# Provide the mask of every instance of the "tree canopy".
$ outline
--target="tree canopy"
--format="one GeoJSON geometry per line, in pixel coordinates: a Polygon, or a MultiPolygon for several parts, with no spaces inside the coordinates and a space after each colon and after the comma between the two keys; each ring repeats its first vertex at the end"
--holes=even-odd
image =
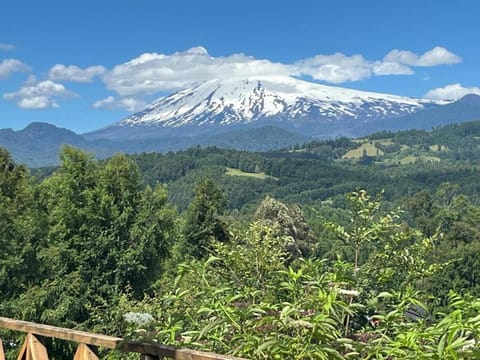
{"type": "MultiPolygon", "coordinates": [[[[61,166],[44,172],[32,171],[15,163],[5,149],[0,150],[0,309],[3,316],[89,330],[136,339],[231,354],[254,359],[393,359],[445,359],[478,358],[480,353],[479,287],[480,211],[478,192],[478,165],[474,157],[459,161],[466,154],[456,144],[460,136],[467,136],[469,151],[475,151],[476,126],[465,125],[444,130],[378,134],[367,141],[385,149],[384,161],[365,164],[340,158],[348,151],[357,150],[358,142],[342,139],[314,143],[283,152],[258,154],[211,148],[195,148],[175,154],[116,155],[106,160],[97,160],[92,155],[65,145],[60,154],[61,166]],[[402,151],[441,152],[441,163],[386,164],[402,151]]],[[[51,342],[60,359],[69,350],[51,342]]]]}

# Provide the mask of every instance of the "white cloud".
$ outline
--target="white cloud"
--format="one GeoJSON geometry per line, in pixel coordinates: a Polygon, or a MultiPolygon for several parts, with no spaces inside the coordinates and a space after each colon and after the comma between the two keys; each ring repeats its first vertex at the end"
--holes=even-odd
{"type": "Polygon", "coordinates": [[[55,108],[59,106],[57,101],[58,99],[71,97],[76,95],[74,93],[68,90],[61,84],[48,80],[37,82],[31,77],[17,92],[7,93],[3,95],[4,100],[14,101],[20,107],[26,109],[38,109],[55,108]]]}
{"type": "Polygon", "coordinates": [[[433,66],[443,64],[452,64],[462,61],[458,56],[441,47],[436,47],[419,56],[409,51],[392,50],[383,60],[367,60],[361,55],[347,55],[340,53],[329,55],[320,54],[310,58],[303,59],[292,64],[285,64],[263,59],[257,59],[240,53],[224,57],[212,57],[204,47],[195,47],[184,51],[168,55],[156,53],[145,53],[125,63],[115,66],[112,70],[105,72],[102,78],[108,89],[112,90],[122,97],[136,96],[178,90],[206,80],[219,78],[263,76],[276,75],[301,76],[309,76],[314,79],[336,84],[353,81],[357,81],[374,76],[401,75],[410,75],[414,73],[411,67],[416,66],[433,66]]]}
{"type": "Polygon", "coordinates": [[[136,112],[144,109],[147,103],[141,100],[129,97],[125,98],[116,98],[112,96],[108,96],[108,97],[101,100],[96,101],[92,106],[93,108],[98,109],[102,108],[111,110],[116,109],[122,109],[126,110],[130,112],[136,112]]]}
{"type": "Polygon", "coordinates": [[[17,105],[21,108],[26,109],[40,109],[53,108],[57,108],[59,107],[57,103],[53,100],[47,96],[33,96],[35,97],[25,98],[21,98],[17,101],[17,105]]]}
{"type": "Polygon", "coordinates": [[[371,64],[360,55],[347,56],[341,53],[336,53],[332,55],[317,55],[314,57],[305,59],[300,61],[295,64],[303,75],[308,75],[317,80],[321,80],[333,83],[340,83],[348,81],[357,81],[371,76],[372,72],[371,64]]]}
{"type": "Polygon", "coordinates": [[[373,74],[377,76],[398,75],[410,75],[414,74],[413,70],[409,67],[400,63],[384,61],[384,62],[380,61],[376,61],[373,65],[372,70],[373,74]]]}
{"type": "Polygon", "coordinates": [[[427,67],[445,64],[455,64],[461,62],[461,58],[444,48],[440,47],[435,47],[421,55],[408,51],[395,49],[389,52],[382,61],[373,61],[367,60],[361,55],[356,55],[348,56],[342,53],[338,53],[331,55],[318,55],[314,57],[302,60],[295,64],[303,75],[309,75],[316,80],[321,80],[333,83],[341,83],[349,81],[358,81],[373,76],[400,75],[410,75],[415,72],[410,67],[427,67]]]}
{"type": "Polygon", "coordinates": [[[55,64],[49,71],[48,75],[49,79],[56,81],[86,82],[91,82],[95,76],[102,75],[106,71],[105,67],[99,65],[95,66],[91,66],[83,69],[79,67],[74,65],[66,66],[62,64],[55,64]]]}
{"type": "Polygon", "coordinates": [[[15,59],[4,59],[0,64],[0,79],[4,79],[8,77],[12,74],[16,72],[22,72],[29,71],[30,68],[24,63],[19,60],[15,59]]]}
{"type": "Polygon", "coordinates": [[[349,81],[356,81],[375,76],[398,75],[409,75],[414,73],[408,66],[393,62],[371,61],[366,60],[362,55],[356,55],[348,56],[342,53],[336,53],[332,55],[318,55],[314,57],[302,60],[295,64],[298,68],[301,74],[311,76],[313,79],[325,81],[332,83],[341,83],[349,81]]]}
{"type": "Polygon", "coordinates": [[[463,87],[461,84],[457,83],[455,84],[451,84],[444,87],[438,88],[433,89],[427,92],[424,97],[428,99],[439,100],[456,100],[461,98],[466,95],[471,94],[475,94],[480,95],[480,87],[463,87]]]}
{"type": "Polygon", "coordinates": [[[422,67],[427,67],[441,65],[450,65],[459,63],[463,60],[459,56],[442,47],[437,46],[421,55],[418,55],[410,51],[394,49],[385,56],[384,61],[395,62],[411,66],[422,67]]]}
{"type": "Polygon", "coordinates": [[[1,43],[0,44],[0,51],[11,51],[15,49],[15,46],[11,44],[1,43]]]}
{"type": "Polygon", "coordinates": [[[196,47],[185,51],[167,55],[155,53],[146,53],[128,62],[116,66],[103,76],[103,80],[108,88],[123,96],[127,96],[135,94],[149,94],[180,89],[189,86],[194,83],[210,79],[239,76],[241,77],[275,75],[283,74],[288,75],[295,71],[291,65],[286,65],[265,60],[258,60],[243,54],[236,54],[226,57],[211,57],[203,47],[196,47]]]}

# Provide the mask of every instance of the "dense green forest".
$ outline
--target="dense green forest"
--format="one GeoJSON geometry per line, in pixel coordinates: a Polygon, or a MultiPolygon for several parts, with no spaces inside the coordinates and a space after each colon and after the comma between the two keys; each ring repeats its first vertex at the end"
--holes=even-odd
{"type": "MultiPolygon", "coordinates": [[[[61,165],[55,168],[31,170],[13,161],[7,150],[0,150],[0,315],[4,316],[211,351],[256,359],[436,359],[478,358],[480,354],[480,176],[480,121],[425,131],[383,132],[361,139],[339,139],[313,142],[271,153],[254,153],[214,148],[194,148],[176,153],[118,154],[102,162],[82,151],[65,145],[60,155],[61,165]]],[[[11,333],[2,334],[9,355],[18,350],[18,343],[11,333]]],[[[61,359],[70,350],[66,344],[50,343],[51,352],[61,359]]],[[[124,355],[110,354],[113,359],[124,355]]]]}
{"type": "Polygon", "coordinates": [[[366,139],[353,140],[345,138],[310,143],[281,151],[266,153],[255,153],[213,148],[195,148],[175,153],[145,153],[131,156],[138,165],[146,183],[153,185],[159,182],[168,186],[170,200],[182,211],[187,207],[193,195],[192,189],[197,179],[209,176],[215,179],[226,194],[226,207],[231,210],[244,208],[251,212],[266,195],[290,203],[296,203],[305,206],[315,206],[324,201],[342,203],[345,194],[360,188],[367,190],[371,194],[378,194],[383,191],[387,200],[392,201],[426,190],[432,195],[441,184],[449,182],[458,184],[464,194],[477,200],[480,189],[478,175],[480,160],[480,121],[437,128],[432,131],[414,130],[395,133],[385,132],[375,134],[366,139]],[[238,169],[245,173],[234,176],[226,168],[238,169]],[[265,177],[246,176],[255,173],[269,175],[265,177]]]}

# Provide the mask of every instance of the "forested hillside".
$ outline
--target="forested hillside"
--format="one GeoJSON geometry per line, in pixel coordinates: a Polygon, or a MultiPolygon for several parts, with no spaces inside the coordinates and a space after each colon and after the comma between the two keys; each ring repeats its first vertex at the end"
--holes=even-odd
{"type": "Polygon", "coordinates": [[[480,156],[480,121],[437,128],[432,131],[412,130],[396,133],[386,132],[376,133],[365,139],[340,138],[335,140],[317,141],[282,151],[263,153],[255,153],[213,148],[195,148],[175,153],[160,154],[156,153],[145,153],[131,156],[138,165],[146,183],[152,185],[158,182],[168,185],[170,199],[182,210],[186,208],[192,197],[193,186],[197,179],[207,176],[213,177],[226,193],[227,199],[226,207],[231,210],[254,206],[266,195],[285,201],[308,205],[314,205],[324,201],[342,200],[345,193],[361,188],[372,194],[383,192],[388,200],[398,200],[405,196],[411,196],[420,191],[426,190],[433,194],[442,183],[450,182],[458,185],[465,194],[478,200],[480,192],[479,172],[480,156]],[[226,168],[241,170],[235,177],[226,168]],[[247,176],[255,173],[269,176],[247,176]]]}
{"type": "MultiPolygon", "coordinates": [[[[478,254],[480,250],[480,121],[426,131],[382,132],[363,139],[341,139],[315,142],[271,153],[253,153],[213,148],[194,148],[176,153],[160,154],[116,155],[102,162],[75,148],[63,147],[60,167],[32,171],[14,162],[6,149],[0,155],[0,314],[9,317],[230,354],[253,359],[439,359],[479,358],[480,354],[480,264],[478,254]]],[[[1,334],[8,353],[19,350],[14,334],[1,334]]],[[[59,359],[72,350],[65,344],[47,343],[59,359]]],[[[121,358],[122,354],[110,354],[111,358],[121,358]]]]}

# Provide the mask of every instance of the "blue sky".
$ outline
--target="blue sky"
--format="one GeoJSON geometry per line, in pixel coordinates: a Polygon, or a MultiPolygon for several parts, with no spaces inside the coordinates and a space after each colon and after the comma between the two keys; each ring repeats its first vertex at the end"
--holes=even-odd
{"type": "Polygon", "coordinates": [[[260,74],[284,74],[325,84],[414,97],[457,98],[468,93],[480,93],[480,57],[478,15],[480,11],[480,2],[474,0],[450,1],[324,0],[259,0],[253,1],[217,0],[192,1],[128,0],[44,0],[3,0],[0,9],[0,128],[20,129],[34,121],[45,121],[80,133],[100,128],[119,120],[140,109],[154,99],[199,81],[228,76],[254,76],[260,74]]]}

